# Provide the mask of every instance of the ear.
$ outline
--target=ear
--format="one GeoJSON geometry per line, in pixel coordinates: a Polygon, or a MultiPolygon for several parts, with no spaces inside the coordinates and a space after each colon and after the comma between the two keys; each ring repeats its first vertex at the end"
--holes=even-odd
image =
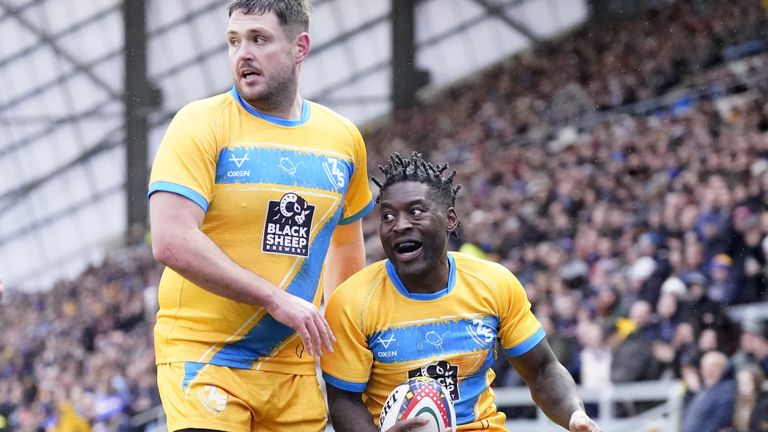
{"type": "Polygon", "coordinates": [[[295,58],[296,64],[302,63],[308,55],[310,51],[310,38],[308,32],[301,32],[296,38],[296,49],[295,58]]]}
{"type": "Polygon", "coordinates": [[[448,233],[454,233],[457,229],[459,225],[459,221],[454,207],[449,207],[446,212],[446,228],[448,233]]]}

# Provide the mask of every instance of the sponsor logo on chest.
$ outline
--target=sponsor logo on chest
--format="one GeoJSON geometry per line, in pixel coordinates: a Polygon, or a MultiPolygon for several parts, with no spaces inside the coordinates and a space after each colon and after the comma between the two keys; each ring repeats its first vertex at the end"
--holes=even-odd
{"type": "Polygon", "coordinates": [[[455,401],[460,399],[459,386],[458,387],[459,367],[448,362],[441,360],[442,361],[433,362],[412,370],[408,371],[408,378],[421,377],[428,377],[436,380],[450,393],[451,399],[455,401]]]}
{"type": "Polygon", "coordinates": [[[307,257],[309,252],[309,244],[312,222],[315,210],[315,206],[308,203],[305,199],[294,193],[287,193],[278,201],[269,201],[262,244],[262,252],[307,257]]]}

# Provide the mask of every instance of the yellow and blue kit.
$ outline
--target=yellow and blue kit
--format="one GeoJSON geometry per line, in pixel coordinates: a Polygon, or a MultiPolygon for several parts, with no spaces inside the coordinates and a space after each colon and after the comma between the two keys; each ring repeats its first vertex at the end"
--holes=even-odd
{"type": "MultiPolygon", "coordinates": [[[[170,192],[186,197],[201,207],[205,213],[201,229],[234,261],[292,294],[319,306],[322,294],[319,284],[332,233],[337,225],[355,222],[374,207],[368,184],[364,141],[352,123],[323,106],[304,100],[301,116],[298,120],[285,120],[260,113],[244,102],[234,88],[229,92],[191,103],[180,110],[172,121],[160,146],[152,170],[149,193],[170,192]]],[[[183,362],[185,370],[180,388],[188,387],[206,365],[298,375],[315,375],[314,359],[303,351],[301,340],[292,329],[276,321],[260,307],[237,302],[200,288],[168,267],[164,272],[159,287],[159,310],[154,334],[157,364],[183,362]]]]}
{"type": "Polygon", "coordinates": [[[539,344],[545,337],[542,327],[530,310],[531,306],[523,288],[514,275],[501,265],[459,253],[449,253],[449,280],[446,288],[434,294],[411,294],[401,282],[392,263],[387,260],[370,265],[346,281],[333,292],[326,310],[326,318],[337,340],[334,351],[320,358],[325,382],[343,390],[363,393],[363,400],[374,419],[378,419],[383,404],[391,390],[407,379],[416,376],[427,376],[437,379],[451,393],[460,430],[504,430],[505,416],[496,410],[493,393],[490,387],[495,375],[491,367],[495,359],[495,349],[497,342],[508,357],[516,357],[524,354],[539,344]]]}

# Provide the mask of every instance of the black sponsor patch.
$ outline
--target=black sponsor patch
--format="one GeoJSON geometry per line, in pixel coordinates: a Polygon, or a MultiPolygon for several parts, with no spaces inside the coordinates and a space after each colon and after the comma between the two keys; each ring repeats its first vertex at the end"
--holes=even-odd
{"type": "Polygon", "coordinates": [[[269,201],[265,224],[262,246],[262,252],[307,257],[309,250],[309,241],[315,206],[311,205],[301,197],[294,193],[287,193],[278,201],[269,201]]]}
{"type": "Polygon", "coordinates": [[[449,393],[453,401],[459,400],[460,396],[458,382],[458,366],[453,365],[446,361],[438,361],[423,366],[408,372],[408,378],[419,377],[428,377],[437,380],[449,393]]]}

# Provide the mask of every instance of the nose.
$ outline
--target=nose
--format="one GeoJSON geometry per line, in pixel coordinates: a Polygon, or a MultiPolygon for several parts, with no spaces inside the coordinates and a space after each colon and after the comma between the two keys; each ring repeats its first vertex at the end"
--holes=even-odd
{"type": "Polygon", "coordinates": [[[248,41],[243,41],[238,48],[237,53],[237,58],[242,61],[252,60],[254,57],[254,51],[251,45],[248,41]]]}
{"type": "Polygon", "coordinates": [[[412,228],[412,224],[407,216],[408,215],[398,215],[395,220],[393,227],[395,232],[401,232],[406,230],[412,228]]]}

